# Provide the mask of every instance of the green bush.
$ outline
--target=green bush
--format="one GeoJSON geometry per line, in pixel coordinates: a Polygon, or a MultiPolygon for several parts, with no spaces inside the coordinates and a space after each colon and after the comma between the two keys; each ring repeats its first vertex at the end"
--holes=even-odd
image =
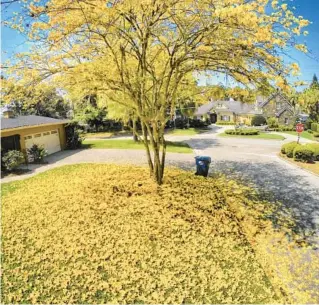
{"type": "Polygon", "coordinates": [[[313,122],[313,120],[309,118],[308,118],[305,123],[305,129],[307,130],[311,130],[311,125],[313,122]]]}
{"type": "Polygon", "coordinates": [[[314,132],[319,132],[319,124],[317,123],[311,123],[311,130],[316,131],[314,132]]]}
{"type": "Polygon", "coordinates": [[[291,143],[285,143],[287,144],[283,144],[281,147],[281,152],[282,154],[286,154],[286,147],[291,143]]]}
{"type": "Polygon", "coordinates": [[[291,126],[281,125],[279,127],[279,131],[295,131],[295,127],[291,126]]]}
{"type": "Polygon", "coordinates": [[[75,149],[80,148],[84,139],[83,135],[82,137],[83,132],[77,122],[70,122],[66,127],[66,145],[67,149],[75,149]]]}
{"type": "Polygon", "coordinates": [[[310,147],[306,145],[299,145],[297,146],[296,146],[293,152],[293,156],[294,160],[304,162],[313,162],[314,158],[314,150],[310,147]]]}
{"type": "Polygon", "coordinates": [[[259,133],[259,131],[255,129],[229,129],[224,131],[226,132],[224,133],[231,135],[258,135],[259,133]]]}
{"type": "Polygon", "coordinates": [[[25,158],[22,152],[21,152],[17,150],[12,150],[5,153],[2,158],[3,165],[5,170],[10,171],[12,171],[19,167],[19,165],[20,165],[25,162],[25,158]]]}
{"type": "Polygon", "coordinates": [[[278,122],[277,118],[273,117],[271,117],[267,119],[267,124],[269,128],[278,128],[279,125],[278,122]]]}
{"type": "Polygon", "coordinates": [[[317,138],[318,136],[319,138],[319,132],[313,132],[313,136],[317,138]]]}
{"type": "Polygon", "coordinates": [[[314,160],[319,161],[319,143],[312,143],[310,144],[311,143],[304,145],[306,146],[312,150],[313,150],[314,154],[314,160]]]}
{"type": "Polygon", "coordinates": [[[293,153],[295,148],[300,145],[301,144],[299,144],[296,142],[292,142],[285,144],[286,146],[284,148],[285,154],[286,154],[288,158],[292,158],[293,157],[293,153]]]}
{"type": "Polygon", "coordinates": [[[254,126],[259,126],[266,125],[267,123],[267,122],[264,116],[261,115],[257,115],[253,117],[251,121],[251,125],[254,126]]]}
{"type": "Polygon", "coordinates": [[[314,132],[310,129],[308,129],[307,132],[311,134],[314,132]]]}
{"type": "Polygon", "coordinates": [[[32,144],[34,145],[29,149],[27,149],[27,153],[29,157],[30,156],[33,162],[41,162],[45,159],[43,158],[48,155],[47,151],[45,150],[43,146],[40,146],[36,144],[32,144]]]}
{"type": "Polygon", "coordinates": [[[235,125],[235,122],[229,121],[218,121],[217,120],[216,125],[235,125]]]}

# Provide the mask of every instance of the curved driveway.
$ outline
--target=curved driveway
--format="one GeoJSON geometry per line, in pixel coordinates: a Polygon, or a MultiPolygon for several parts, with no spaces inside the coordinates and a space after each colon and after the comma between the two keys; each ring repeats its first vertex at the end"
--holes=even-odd
{"type": "MultiPolygon", "coordinates": [[[[212,157],[211,172],[223,172],[229,177],[238,179],[258,190],[262,197],[266,198],[273,201],[279,201],[285,206],[292,210],[295,219],[299,227],[303,231],[309,232],[318,231],[319,223],[319,177],[285,161],[277,156],[283,143],[295,140],[294,136],[283,134],[286,138],[285,141],[227,137],[219,137],[218,133],[222,132],[225,128],[215,126],[210,132],[199,135],[186,141],[194,148],[196,155],[206,155],[212,157]]],[[[305,139],[301,139],[301,143],[310,141],[305,139]]]]}

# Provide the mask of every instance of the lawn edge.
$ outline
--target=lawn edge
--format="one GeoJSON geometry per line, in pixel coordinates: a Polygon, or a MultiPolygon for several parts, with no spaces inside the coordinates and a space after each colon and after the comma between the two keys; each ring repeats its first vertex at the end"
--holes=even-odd
{"type": "Polygon", "coordinates": [[[281,153],[278,153],[277,156],[282,160],[296,167],[297,168],[301,169],[309,173],[318,177],[319,177],[319,175],[311,171],[300,166],[295,162],[290,160],[287,158],[283,157],[281,153]]]}
{"type": "Polygon", "coordinates": [[[224,133],[221,133],[217,135],[218,137],[233,138],[244,138],[249,139],[266,140],[271,140],[280,141],[284,141],[286,138],[282,136],[283,138],[284,139],[268,138],[257,138],[253,136],[237,135],[228,135],[224,133]]]}

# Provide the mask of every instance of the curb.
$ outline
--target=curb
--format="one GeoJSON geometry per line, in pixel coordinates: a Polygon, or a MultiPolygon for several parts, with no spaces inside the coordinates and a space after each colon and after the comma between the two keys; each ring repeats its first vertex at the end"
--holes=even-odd
{"type": "Polygon", "coordinates": [[[295,162],[291,161],[290,160],[283,157],[279,154],[277,155],[281,160],[285,161],[285,162],[290,164],[297,168],[302,169],[302,170],[311,174],[317,177],[319,177],[319,175],[313,172],[302,167],[297,165],[295,162]]]}

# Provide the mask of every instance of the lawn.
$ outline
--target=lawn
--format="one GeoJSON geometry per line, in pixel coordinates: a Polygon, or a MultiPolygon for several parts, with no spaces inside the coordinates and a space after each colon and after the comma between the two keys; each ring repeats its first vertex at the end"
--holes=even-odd
{"type": "Polygon", "coordinates": [[[175,129],[168,131],[168,134],[171,135],[179,135],[184,136],[191,135],[195,135],[206,132],[210,129],[189,128],[187,129],[175,129]]]}
{"type": "Polygon", "coordinates": [[[132,132],[128,131],[120,131],[118,132],[99,132],[89,133],[85,133],[82,135],[86,138],[110,138],[116,136],[132,136],[132,132]]]}
{"type": "MultiPolygon", "coordinates": [[[[94,140],[86,139],[83,143],[83,147],[94,149],[144,149],[144,146],[142,142],[134,142],[133,140],[129,139],[98,140],[94,140]]],[[[181,142],[168,142],[167,140],[167,152],[184,153],[192,153],[193,151],[189,146],[187,143],[181,142]]]]}
{"type": "Polygon", "coordinates": [[[242,191],[233,192],[224,178],[207,179],[195,176],[191,173],[167,168],[164,186],[157,187],[150,178],[148,168],[99,164],[82,164],[62,167],[38,175],[32,178],[3,185],[2,200],[2,240],[3,262],[2,295],[4,303],[76,303],[80,304],[109,303],[274,303],[280,302],[251,245],[246,238],[236,217],[227,204],[227,196],[233,196],[235,208],[239,205],[236,195],[242,191]]]}
{"type": "MultiPolygon", "coordinates": [[[[306,131],[304,131],[299,135],[303,138],[315,141],[318,141],[319,139],[319,138],[315,138],[312,134],[306,131]]],[[[295,131],[283,131],[279,133],[284,133],[292,135],[295,135],[296,137],[296,141],[297,139],[297,135],[299,134],[295,131]]]]}
{"type": "Polygon", "coordinates": [[[261,133],[257,135],[231,135],[223,133],[222,133],[218,135],[222,137],[236,137],[254,139],[261,139],[278,140],[284,140],[285,138],[283,136],[275,134],[263,133],[261,133]]]}

